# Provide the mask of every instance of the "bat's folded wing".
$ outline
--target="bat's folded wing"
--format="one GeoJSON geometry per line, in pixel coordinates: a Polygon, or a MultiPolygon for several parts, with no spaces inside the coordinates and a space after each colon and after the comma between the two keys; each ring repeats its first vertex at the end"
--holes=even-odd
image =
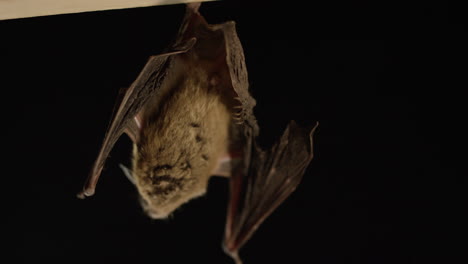
{"type": "Polygon", "coordinates": [[[174,67],[175,60],[173,59],[174,55],[186,52],[194,45],[195,39],[191,38],[182,45],[177,46],[173,51],[159,55],[151,57],[133,84],[121,94],[116,104],[116,110],[112,118],[97,158],[90,173],[83,189],[78,195],[79,199],[94,195],[96,185],[107,158],[116,142],[125,131],[133,141],[137,141],[138,133],[138,115],[146,104],[153,96],[157,96],[171,71],[169,70],[174,67]]]}
{"type": "Polygon", "coordinates": [[[137,78],[130,87],[123,92],[117,101],[115,111],[108,128],[102,145],[97,158],[82,190],[78,195],[79,199],[94,195],[96,185],[106,160],[115,144],[122,134],[126,133],[134,142],[138,141],[140,126],[138,117],[144,107],[150,99],[156,96],[160,96],[163,91],[162,87],[172,78],[171,73],[175,72],[177,61],[175,57],[179,54],[189,51],[196,44],[196,39],[186,32],[192,33],[192,31],[187,30],[193,21],[199,21],[196,19],[201,19],[198,10],[200,3],[192,3],[187,5],[186,13],[177,39],[168,52],[163,54],[151,57],[137,78]]]}
{"type": "Polygon", "coordinates": [[[224,243],[224,249],[239,263],[238,251],[242,246],[252,235],[262,222],[292,193],[300,182],[305,171],[313,156],[312,137],[315,128],[305,129],[299,127],[293,120],[289,125],[280,139],[269,151],[263,151],[257,146],[252,129],[245,129],[246,144],[244,151],[244,164],[235,169],[231,177],[230,189],[231,195],[228,209],[224,243]]]}

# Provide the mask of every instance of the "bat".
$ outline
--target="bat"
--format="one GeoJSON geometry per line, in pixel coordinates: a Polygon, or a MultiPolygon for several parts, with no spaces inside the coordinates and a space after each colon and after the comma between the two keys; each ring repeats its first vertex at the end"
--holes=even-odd
{"type": "Polygon", "coordinates": [[[290,122],[280,139],[268,150],[262,150],[255,141],[260,131],[253,112],[256,101],[248,91],[248,75],[242,46],[233,21],[217,24],[208,24],[199,11],[200,3],[189,3],[185,15],[175,41],[163,54],[152,56],[131,86],[121,92],[112,118],[99,153],[83,188],[77,197],[82,198],[93,195],[106,160],[115,144],[122,134],[127,134],[133,142],[132,169],[123,167],[124,173],[137,188],[143,210],[153,219],[165,219],[181,205],[205,193],[209,179],[212,175],[228,177],[230,181],[230,193],[223,245],[224,250],[238,264],[242,263],[238,253],[262,222],[295,190],[313,157],[312,136],[317,126],[306,128],[299,127],[294,121],[290,122]]]}

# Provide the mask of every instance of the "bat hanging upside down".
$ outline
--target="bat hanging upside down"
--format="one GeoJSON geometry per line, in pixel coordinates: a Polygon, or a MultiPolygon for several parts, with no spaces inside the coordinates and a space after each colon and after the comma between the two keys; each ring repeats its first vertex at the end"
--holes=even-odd
{"type": "Polygon", "coordinates": [[[303,129],[291,122],[278,142],[268,151],[261,150],[254,141],[260,131],[252,111],[256,101],[249,95],[247,74],[242,46],[237,36],[234,21],[216,25],[209,25],[198,11],[200,4],[187,4],[187,11],[175,42],[165,53],[151,57],[145,67],[131,86],[122,93],[98,156],[82,192],[77,195],[81,198],[94,195],[96,185],[106,160],[115,143],[124,132],[134,142],[132,166],[131,170],[124,167],[124,172],[135,185],[141,197],[141,204],[148,216],[155,219],[165,218],[181,205],[205,193],[211,175],[230,177],[230,194],[223,247],[238,263],[242,263],[237,252],[260,225],[296,188],[312,158],[312,135],[315,128],[303,129]]]}

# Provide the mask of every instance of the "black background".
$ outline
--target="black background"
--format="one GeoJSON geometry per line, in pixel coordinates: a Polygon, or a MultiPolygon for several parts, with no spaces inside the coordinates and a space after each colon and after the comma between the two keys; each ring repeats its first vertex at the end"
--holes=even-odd
{"type": "MultiPolygon", "coordinates": [[[[467,120],[462,110],[466,101],[460,90],[466,89],[466,29],[461,22],[461,7],[445,2],[372,4],[374,1],[335,1],[322,4],[301,2],[253,4],[248,1],[223,1],[202,4],[201,11],[211,24],[235,19],[245,52],[252,94],[258,101],[255,112],[261,128],[261,145],[268,146],[279,136],[291,118],[307,126],[320,121],[315,138],[316,155],[297,190],[265,222],[241,252],[246,263],[424,263],[434,261],[441,263],[466,263],[466,242],[462,229],[464,224],[466,175],[462,173],[460,163],[466,162],[462,155],[461,127],[467,120]]],[[[95,158],[109,120],[118,90],[131,84],[150,55],[158,54],[174,37],[184,12],[184,5],[166,6],[0,21],[0,54],[4,141],[3,188],[3,216],[8,253],[25,262],[59,259],[67,262],[105,263],[109,261],[136,261],[144,263],[231,263],[220,247],[223,234],[228,182],[223,179],[212,179],[207,196],[186,204],[167,221],[153,221],[144,215],[137,201],[137,193],[118,168],[119,163],[129,164],[130,140],[124,136],[117,144],[102,176],[95,197],[80,201],[74,197],[80,189],[95,158]]]]}

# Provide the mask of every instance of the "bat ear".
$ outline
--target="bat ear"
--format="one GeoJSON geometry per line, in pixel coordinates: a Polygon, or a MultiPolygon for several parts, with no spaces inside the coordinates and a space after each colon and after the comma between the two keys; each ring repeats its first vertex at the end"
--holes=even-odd
{"type": "Polygon", "coordinates": [[[136,185],[136,183],[133,175],[130,169],[125,166],[126,165],[120,164],[119,165],[119,166],[122,170],[124,174],[130,182],[134,185],[136,185]]]}

